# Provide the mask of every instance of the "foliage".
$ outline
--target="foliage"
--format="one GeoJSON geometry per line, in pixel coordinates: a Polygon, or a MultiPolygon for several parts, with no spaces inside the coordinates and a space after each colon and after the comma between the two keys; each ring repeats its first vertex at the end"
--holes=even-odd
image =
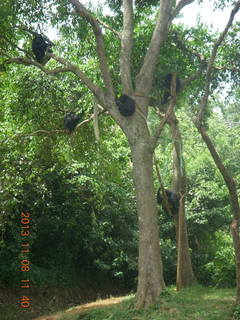
{"type": "Polygon", "coordinates": [[[233,316],[233,320],[239,320],[240,318],[240,305],[236,305],[234,308],[233,316]]]}
{"type": "Polygon", "coordinates": [[[230,235],[219,231],[216,235],[216,251],[212,261],[206,264],[205,267],[206,270],[209,275],[208,284],[213,284],[217,286],[227,287],[231,286],[235,287],[235,260],[234,251],[232,245],[232,240],[230,235]]]}
{"type": "MultiPolygon", "coordinates": [[[[182,110],[178,110],[178,117],[183,138],[184,144],[184,154],[187,173],[187,186],[188,186],[186,202],[187,223],[188,229],[192,260],[195,274],[200,282],[206,285],[210,284],[223,286],[228,285],[235,286],[234,278],[235,274],[234,260],[226,258],[222,263],[222,267],[226,268],[226,272],[222,269],[221,280],[216,276],[212,278],[212,270],[206,268],[207,264],[215,263],[216,254],[220,253],[224,251],[223,246],[233,256],[231,237],[229,231],[229,226],[232,220],[227,191],[222,178],[215,167],[209,154],[205,146],[198,138],[198,134],[184,114],[182,110]],[[219,234],[224,238],[229,239],[225,244],[221,241],[219,234]]],[[[167,284],[171,284],[175,283],[176,263],[176,248],[175,227],[173,218],[165,214],[159,206],[159,220],[161,236],[161,242],[164,272],[164,278],[167,284]]],[[[230,157],[233,157],[229,164],[237,174],[238,171],[234,164],[238,158],[237,153],[230,153],[230,149],[238,145],[237,133],[234,137],[232,128],[226,127],[219,113],[213,112],[210,121],[210,131],[224,156],[227,162],[230,157]]],[[[169,160],[171,157],[172,147],[167,127],[162,136],[158,150],[159,166],[161,170],[162,179],[166,188],[171,188],[171,172],[172,164],[169,160]]],[[[158,188],[159,183],[157,180],[156,189],[158,188]]]]}
{"type": "Polygon", "coordinates": [[[105,129],[101,131],[103,141],[99,146],[95,143],[91,124],[81,133],[76,132],[69,138],[61,134],[54,134],[54,130],[63,130],[63,111],[84,109],[86,118],[91,109],[91,101],[86,91],[81,88],[81,97],[75,94],[78,84],[73,84],[70,77],[67,82],[69,86],[67,90],[61,80],[49,78],[31,70],[18,71],[16,78],[11,72],[4,82],[5,87],[1,91],[1,118],[3,125],[0,132],[1,144],[1,162],[2,174],[0,179],[1,191],[1,230],[2,234],[1,255],[4,259],[0,262],[1,282],[11,285],[17,284],[21,275],[18,266],[18,260],[20,239],[18,231],[19,225],[19,215],[22,210],[30,212],[32,225],[31,236],[31,280],[34,285],[50,284],[55,285],[63,285],[74,283],[76,278],[84,270],[93,275],[99,274],[103,277],[107,274],[128,286],[133,285],[136,274],[137,227],[135,205],[132,189],[132,180],[128,179],[129,169],[125,170],[129,162],[128,149],[120,131],[113,130],[112,139],[106,139],[109,133],[105,129]],[[30,134],[42,130],[51,133],[44,137],[30,134]]]}

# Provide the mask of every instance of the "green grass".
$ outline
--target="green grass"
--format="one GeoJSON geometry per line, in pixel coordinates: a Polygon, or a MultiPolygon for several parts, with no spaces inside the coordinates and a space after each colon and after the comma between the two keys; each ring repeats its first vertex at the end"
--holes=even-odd
{"type": "Polygon", "coordinates": [[[119,304],[97,309],[82,311],[75,311],[63,313],[59,316],[58,320],[168,320],[173,319],[178,320],[205,320],[223,320],[232,319],[235,295],[234,289],[221,289],[205,288],[198,286],[189,289],[185,289],[178,293],[172,288],[163,294],[158,303],[147,309],[139,311],[134,309],[134,300],[133,296],[119,304]]]}
{"type": "MultiPolygon", "coordinates": [[[[116,304],[112,304],[115,299],[98,301],[94,304],[74,307],[63,312],[55,313],[52,319],[59,320],[172,320],[206,320],[240,320],[240,305],[235,311],[235,317],[233,318],[235,295],[235,289],[222,289],[206,288],[199,286],[189,288],[176,292],[175,288],[171,288],[163,292],[158,302],[149,308],[138,311],[134,309],[134,296],[124,297],[122,302],[116,304]]],[[[24,311],[10,305],[0,305],[0,320],[22,320],[35,319],[36,312],[25,310],[24,311]]],[[[49,312],[43,306],[40,313],[45,315],[49,312]]]]}

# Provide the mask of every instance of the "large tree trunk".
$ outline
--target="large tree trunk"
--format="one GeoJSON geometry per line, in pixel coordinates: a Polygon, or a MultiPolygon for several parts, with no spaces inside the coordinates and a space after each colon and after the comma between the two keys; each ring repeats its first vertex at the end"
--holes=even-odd
{"type": "Polygon", "coordinates": [[[181,290],[182,288],[190,286],[196,283],[196,279],[193,272],[192,265],[189,248],[188,236],[186,219],[185,212],[186,179],[186,175],[182,151],[182,139],[180,131],[178,126],[178,122],[174,113],[172,113],[170,121],[170,126],[172,135],[173,143],[173,171],[172,190],[177,194],[181,194],[179,214],[174,217],[176,229],[177,253],[177,277],[176,282],[177,290],[181,290]]]}
{"type": "Polygon", "coordinates": [[[161,292],[165,287],[163,276],[162,263],[160,252],[159,235],[157,212],[157,206],[153,183],[153,152],[146,141],[137,141],[135,145],[131,148],[133,157],[133,173],[136,196],[139,224],[139,258],[138,263],[139,267],[136,309],[142,308],[155,302],[161,292]]]}
{"type": "Polygon", "coordinates": [[[233,215],[233,219],[230,227],[232,235],[234,248],[235,252],[236,266],[236,278],[237,290],[236,303],[240,305],[240,229],[239,231],[240,225],[240,210],[237,192],[236,182],[235,181],[229,172],[229,170],[225,167],[218,154],[210,138],[202,126],[197,126],[198,130],[207,146],[217,167],[221,173],[225,181],[227,187],[229,191],[229,197],[231,205],[233,215]]]}

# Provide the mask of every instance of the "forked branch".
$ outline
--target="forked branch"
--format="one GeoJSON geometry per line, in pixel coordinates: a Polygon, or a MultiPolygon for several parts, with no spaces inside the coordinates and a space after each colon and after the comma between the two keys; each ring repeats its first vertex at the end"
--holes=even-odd
{"type": "Polygon", "coordinates": [[[133,42],[133,1],[131,0],[123,0],[123,30],[121,40],[120,66],[121,78],[123,87],[123,91],[125,94],[132,95],[133,91],[133,88],[131,76],[131,57],[133,42]]]}
{"type": "Polygon", "coordinates": [[[218,48],[219,48],[223,41],[228,31],[232,25],[233,21],[234,18],[240,7],[240,0],[238,0],[235,4],[232,10],[228,21],[223,31],[220,35],[216,42],[214,44],[209,62],[208,62],[205,81],[205,88],[204,93],[201,99],[200,105],[200,109],[198,115],[194,121],[197,127],[200,127],[202,124],[204,114],[207,106],[208,100],[210,93],[210,88],[211,76],[214,66],[214,64],[218,48]]]}
{"type": "Polygon", "coordinates": [[[106,92],[110,95],[114,96],[114,92],[112,82],[111,76],[107,62],[106,54],[105,53],[105,49],[102,32],[97,19],[77,0],[68,0],[69,4],[70,2],[76,10],[78,14],[89,22],[91,26],[95,36],[96,42],[96,47],[98,58],[99,58],[100,68],[103,78],[105,86],[106,92]]]}

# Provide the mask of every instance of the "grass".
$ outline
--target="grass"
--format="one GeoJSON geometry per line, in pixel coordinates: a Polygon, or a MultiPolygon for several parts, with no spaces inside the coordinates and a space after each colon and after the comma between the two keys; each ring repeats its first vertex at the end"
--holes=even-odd
{"type": "Polygon", "coordinates": [[[200,286],[196,286],[192,288],[185,289],[178,293],[172,288],[162,294],[159,300],[159,302],[149,308],[138,311],[134,309],[134,297],[130,296],[123,298],[123,301],[117,304],[111,304],[111,300],[109,298],[109,303],[102,303],[98,301],[94,304],[92,304],[84,309],[84,306],[75,307],[57,315],[55,319],[58,320],[168,320],[173,319],[178,320],[205,320],[227,320],[233,319],[233,312],[235,293],[233,289],[224,289],[204,288],[200,286]]]}
{"type": "MultiPolygon", "coordinates": [[[[86,320],[173,320],[230,320],[234,319],[239,320],[238,316],[233,318],[233,314],[235,297],[235,289],[222,289],[206,288],[199,286],[194,287],[189,288],[176,292],[175,288],[171,288],[163,292],[158,302],[149,308],[139,311],[134,308],[134,296],[121,297],[95,301],[97,302],[73,307],[63,312],[56,313],[49,316],[38,318],[38,320],[86,320]]],[[[14,308],[4,308],[0,309],[0,320],[9,320],[18,319],[16,320],[36,319],[33,314],[22,313],[14,308]]],[[[240,315],[240,309],[236,312],[240,315]]],[[[49,313],[46,309],[44,314],[49,313]]]]}

